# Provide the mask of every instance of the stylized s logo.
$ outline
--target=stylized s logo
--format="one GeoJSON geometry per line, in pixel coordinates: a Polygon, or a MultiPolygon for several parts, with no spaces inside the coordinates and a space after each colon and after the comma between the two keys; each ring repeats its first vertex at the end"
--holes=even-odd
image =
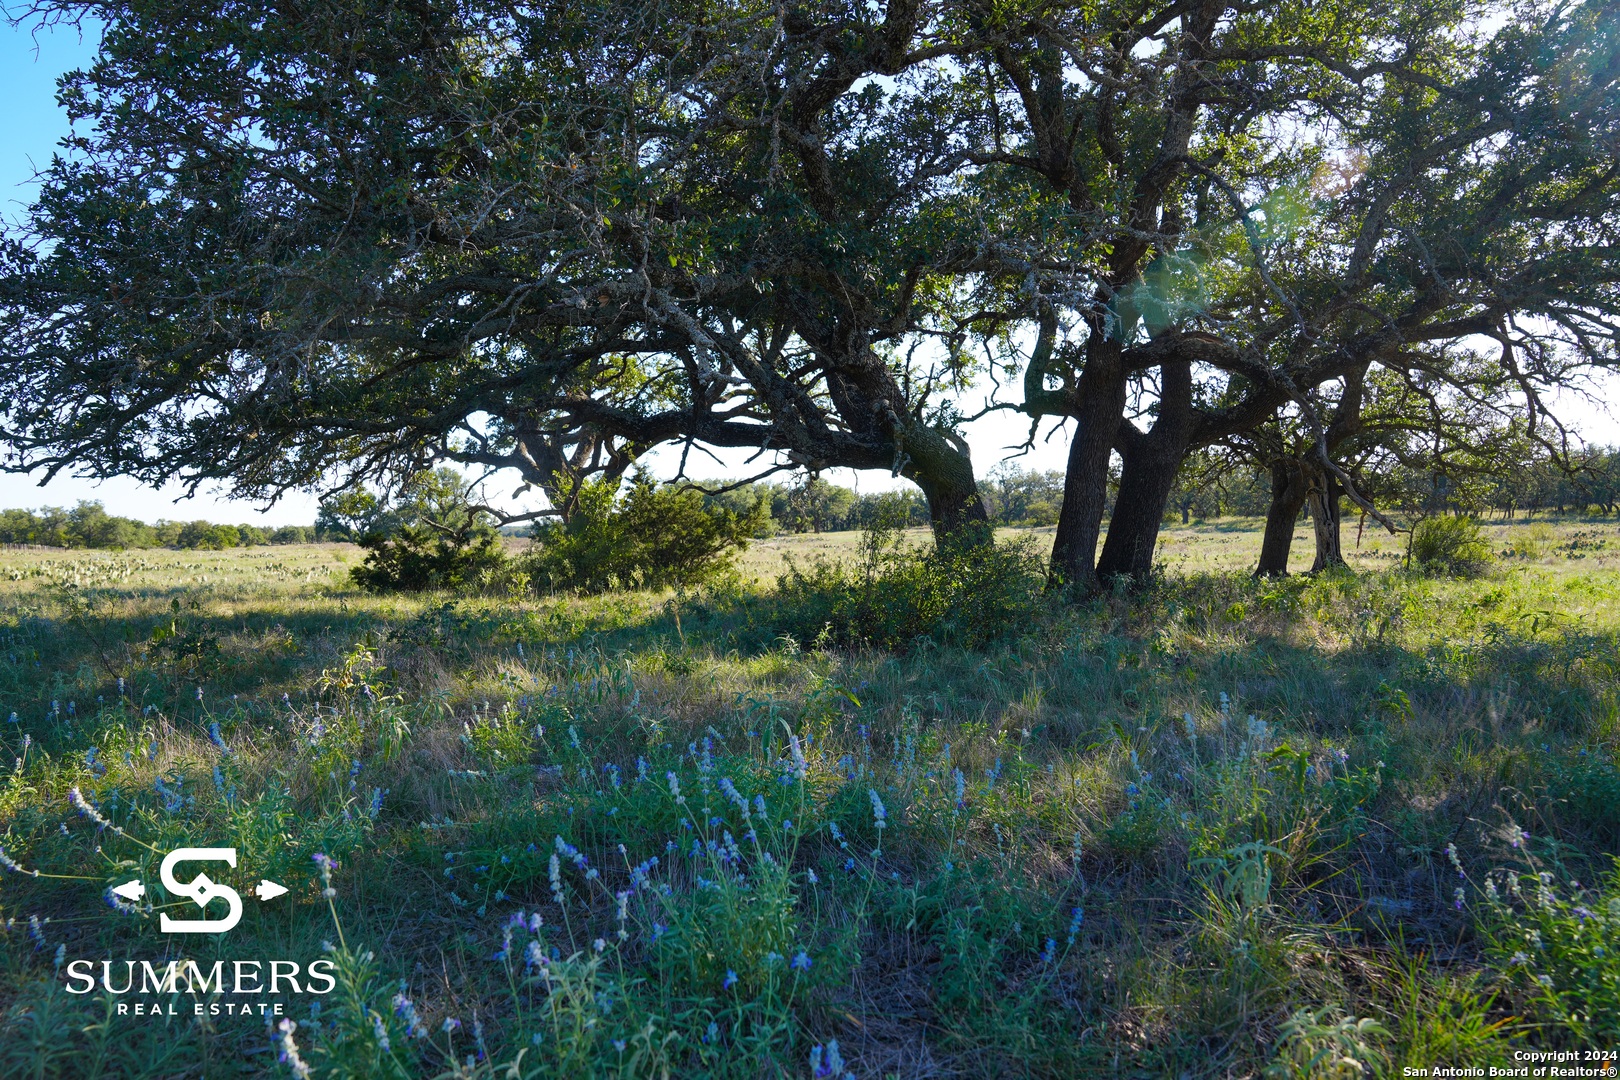
{"type": "Polygon", "coordinates": [[[233,868],[237,865],[236,848],[186,848],[175,849],[166,854],[160,865],[160,880],[171,895],[187,896],[204,909],[212,899],[225,898],[229,908],[229,914],[222,920],[201,919],[191,920],[171,919],[166,913],[160,916],[161,931],[168,933],[222,933],[234,928],[243,914],[241,896],[231,887],[215,883],[204,873],[183,885],[176,881],[173,872],[175,863],[186,861],[223,861],[233,868]]]}

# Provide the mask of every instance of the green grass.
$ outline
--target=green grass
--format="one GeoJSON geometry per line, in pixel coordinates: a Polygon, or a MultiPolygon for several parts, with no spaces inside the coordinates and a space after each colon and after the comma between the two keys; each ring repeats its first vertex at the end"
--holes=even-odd
{"type": "Polygon", "coordinates": [[[366,596],[346,581],[359,553],[345,546],[128,554],[0,551],[0,763],[0,846],[26,873],[0,871],[0,1074],[28,1076],[292,1076],[295,1061],[337,1076],[807,1076],[837,1060],[857,1077],[1350,1075],[1348,1061],[1381,1076],[1410,1065],[1507,1063],[1516,1048],[1610,1045],[1620,1023],[1605,929],[1620,910],[1611,855],[1620,843],[1620,533],[1611,521],[1486,527],[1499,564],[1474,582],[1402,574],[1403,543],[1366,533],[1350,573],[1255,583],[1244,572],[1259,544],[1253,521],[1166,529],[1163,580],[1146,593],[1044,610],[1023,635],[971,653],[924,641],[900,653],[822,652],[784,635],[768,588],[787,554],[856,555],[855,534],[775,539],[754,547],[739,584],[690,596],[619,594],[589,600],[366,596]],[[341,978],[327,996],[281,994],[296,1030],[269,1032],[262,1019],[181,1015],[153,1020],[108,1012],[117,999],[66,994],[65,960],[332,959],[341,978]],[[164,936],[152,912],[115,913],[102,891],[139,876],[160,906],[159,854],[179,846],[236,846],[239,868],[194,865],[244,892],[243,923],[227,935],[164,936]],[[293,890],[265,904],[244,895],[264,876],[293,890]],[[121,833],[73,811],[75,785],[121,833]],[[314,853],[337,860],[327,901],[314,853]]]}

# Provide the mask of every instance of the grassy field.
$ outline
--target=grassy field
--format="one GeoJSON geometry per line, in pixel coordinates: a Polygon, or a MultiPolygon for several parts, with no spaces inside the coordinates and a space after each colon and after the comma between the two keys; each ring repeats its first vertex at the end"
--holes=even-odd
{"type": "Polygon", "coordinates": [[[1024,632],[970,653],[928,639],[898,653],[821,651],[785,635],[771,583],[789,558],[855,557],[857,534],[769,539],[746,554],[741,583],[684,597],[635,593],[589,598],[370,597],[347,584],[359,552],[341,545],[203,552],[0,551],[0,720],[0,849],[0,1076],[292,1076],[1400,1076],[1402,1066],[1509,1064],[1523,1050],[1620,1046],[1620,771],[1620,530],[1612,520],[1489,526],[1497,567],[1478,581],[1431,580],[1402,571],[1403,542],[1366,531],[1349,573],[1252,582],[1257,523],[1224,521],[1165,530],[1162,581],[1143,593],[1044,608],[1024,632]],[[176,1015],[119,1015],[143,994],[68,993],[72,965],[169,961],[332,961],[331,993],[144,995],[176,1015]],[[198,916],[158,887],[158,859],[177,846],[234,846],[239,865],[191,864],[244,895],[242,924],[223,935],[161,934],[157,915],[198,916]],[[150,894],[133,905],[104,891],[135,877],[150,894]],[[282,1001],[282,1018],[206,1006],[282,1001]],[[291,888],[273,902],[248,895],[261,877],[291,888]]]}

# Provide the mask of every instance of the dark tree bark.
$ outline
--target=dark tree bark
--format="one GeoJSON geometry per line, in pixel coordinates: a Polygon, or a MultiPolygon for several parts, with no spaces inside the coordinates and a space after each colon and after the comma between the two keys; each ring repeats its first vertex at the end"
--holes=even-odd
{"type": "Polygon", "coordinates": [[[1141,432],[1128,422],[1121,422],[1119,444],[1123,461],[1120,487],[1097,569],[1097,577],[1105,583],[1123,577],[1140,583],[1151,577],[1158,534],[1176,477],[1187,450],[1193,421],[1191,361],[1172,358],[1162,363],[1158,417],[1149,432],[1141,432]]]}
{"type": "Polygon", "coordinates": [[[921,487],[928,504],[931,523],[938,544],[977,545],[988,544],[992,537],[988,512],[977,485],[967,445],[961,440],[932,429],[919,428],[908,431],[905,444],[908,461],[901,473],[921,487]]]}
{"type": "Polygon", "coordinates": [[[1283,577],[1288,575],[1288,564],[1295,527],[1306,498],[1306,488],[1298,460],[1291,457],[1280,457],[1271,462],[1271,501],[1268,510],[1259,563],[1255,571],[1255,577],[1283,577]]]}
{"type": "Polygon", "coordinates": [[[1087,363],[1077,383],[1074,403],[1067,412],[1077,421],[1077,429],[1070,446],[1062,506],[1051,559],[1053,581],[1086,592],[1095,592],[1100,586],[1095,560],[1107,498],[1108,466],[1126,400],[1126,382],[1119,343],[1094,335],[1088,349],[1087,363]]]}
{"type": "Polygon", "coordinates": [[[1341,528],[1342,523],[1341,496],[1343,489],[1338,480],[1323,470],[1316,470],[1311,477],[1308,495],[1316,543],[1316,555],[1311,569],[1313,573],[1326,569],[1346,565],[1343,555],[1341,528]]]}

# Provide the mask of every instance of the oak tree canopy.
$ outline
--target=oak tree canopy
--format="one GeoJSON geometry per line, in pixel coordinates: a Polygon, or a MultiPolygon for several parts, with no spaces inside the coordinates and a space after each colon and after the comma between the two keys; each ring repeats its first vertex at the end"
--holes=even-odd
{"type": "Polygon", "coordinates": [[[211,481],[257,498],[342,477],[402,478],[444,461],[511,469],[558,500],[563,477],[615,476],[657,443],[753,448],[767,467],[890,469],[919,485],[942,534],[986,519],[961,426],[970,380],[994,373],[1004,407],[1072,422],[1073,438],[1053,567],[1070,582],[1147,574],[1170,486],[1188,453],[1283,420],[1301,430],[1316,482],[1365,502],[1334,460],[1330,427],[1353,422],[1366,379],[1393,380],[1420,398],[1459,394],[1512,405],[1527,436],[1548,430],[1539,398],[1581,365],[1613,363],[1620,266],[1620,17],[1606,4],[1448,0],[1064,0],[916,0],[779,3],[427,0],[377,5],[164,2],[44,3],[34,17],[104,25],[98,59],[62,83],[76,133],[0,252],[0,424],[10,469],[211,481]],[[1098,557],[1110,454],[1124,464],[1107,543],[1098,557]]]}

